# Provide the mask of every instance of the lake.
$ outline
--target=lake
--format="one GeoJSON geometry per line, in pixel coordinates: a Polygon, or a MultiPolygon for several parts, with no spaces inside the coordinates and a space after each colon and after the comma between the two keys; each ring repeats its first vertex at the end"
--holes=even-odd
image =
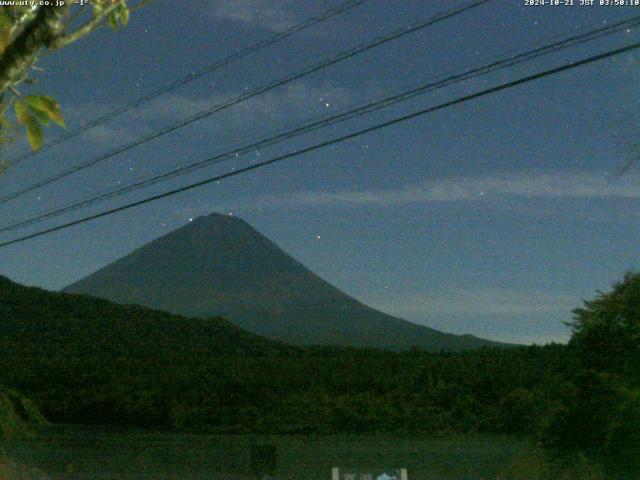
{"type": "MultiPolygon", "coordinates": [[[[187,434],[125,429],[121,430],[98,427],[54,426],[42,430],[35,439],[5,440],[0,443],[0,480],[43,478],[50,479],[178,479],[185,480],[208,479],[252,479],[250,453],[258,445],[272,445],[276,451],[276,466],[271,478],[296,479],[331,479],[331,467],[340,466],[343,472],[359,472],[345,480],[361,480],[361,473],[383,471],[387,469],[407,468],[409,480],[426,479],[435,480],[494,479],[506,470],[515,458],[532,449],[526,440],[503,436],[459,435],[416,438],[397,436],[345,436],[219,435],[187,434]]],[[[253,460],[254,465],[262,460],[253,460]]]]}

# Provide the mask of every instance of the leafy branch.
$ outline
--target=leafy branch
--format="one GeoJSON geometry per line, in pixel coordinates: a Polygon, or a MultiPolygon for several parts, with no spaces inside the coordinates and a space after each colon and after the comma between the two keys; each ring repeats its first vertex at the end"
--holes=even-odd
{"type": "Polygon", "coordinates": [[[27,133],[27,137],[32,149],[37,150],[41,148],[44,138],[42,126],[48,126],[50,121],[52,121],[62,127],[66,127],[62,116],[59,103],[50,97],[42,95],[29,95],[15,102],[15,114],[19,123],[25,126],[27,133]]]}
{"type": "MultiPolygon", "coordinates": [[[[108,25],[115,31],[128,24],[131,11],[136,10],[150,2],[150,0],[141,0],[131,9],[125,0],[88,0],[91,7],[89,17],[84,13],[87,9],[82,6],[71,7],[72,1],[67,1],[58,6],[8,6],[0,9],[0,145],[8,141],[7,133],[11,123],[7,116],[14,105],[15,120],[25,128],[28,141],[34,150],[38,150],[42,145],[44,136],[42,127],[46,127],[52,122],[64,128],[64,122],[59,104],[51,97],[44,95],[28,95],[22,98],[15,87],[23,83],[37,83],[29,76],[35,71],[38,58],[45,53],[51,53],[78,41],[103,26],[108,25]],[[10,91],[13,95],[3,95],[10,91]]],[[[4,168],[0,164],[0,174],[4,168]]]]}

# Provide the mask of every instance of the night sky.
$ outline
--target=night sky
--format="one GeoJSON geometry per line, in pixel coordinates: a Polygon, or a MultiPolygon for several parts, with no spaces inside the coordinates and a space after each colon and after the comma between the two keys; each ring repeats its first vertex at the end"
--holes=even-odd
{"type": "MultiPolygon", "coordinates": [[[[218,212],[240,216],[320,276],[360,300],[383,311],[445,331],[525,343],[567,340],[571,310],[640,264],[640,166],[618,178],[613,174],[633,157],[628,144],[639,141],[639,54],[629,53],[472,101],[272,166],[46,236],[0,249],[0,273],[18,282],[57,290],[201,215],[218,212]]],[[[595,28],[622,16],[640,15],[640,7],[529,7],[521,0],[497,0],[279,88],[0,206],[0,227],[171,168],[193,162],[459,70],[479,66],[514,49],[527,49],[586,26],[595,28]]],[[[341,3],[335,0],[229,0],[176,2],[160,0],[132,15],[129,26],[116,33],[107,28],[40,61],[39,85],[21,88],[23,93],[44,92],[58,98],[70,129],[141,95],[341,3]]],[[[178,89],[89,132],[18,165],[0,179],[0,194],[4,195],[184,117],[425,17],[466,2],[373,0],[178,89]]],[[[596,53],[640,40],[638,28],[416,98],[408,102],[212,167],[0,237],[3,241],[288,152],[407,113],[596,53]]],[[[3,153],[8,160],[29,148],[23,139],[3,153]]],[[[62,132],[51,127],[48,139],[62,132]]]]}

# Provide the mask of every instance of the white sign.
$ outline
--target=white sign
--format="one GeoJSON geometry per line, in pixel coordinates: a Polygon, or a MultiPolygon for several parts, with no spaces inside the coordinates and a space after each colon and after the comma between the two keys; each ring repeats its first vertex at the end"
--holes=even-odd
{"type": "Polygon", "coordinates": [[[338,467],[332,467],[332,480],[408,480],[407,468],[398,468],[382,469],[378,468],[372,469],[360,469],[356,470],[352,469],[341,469],[338,467]]]}

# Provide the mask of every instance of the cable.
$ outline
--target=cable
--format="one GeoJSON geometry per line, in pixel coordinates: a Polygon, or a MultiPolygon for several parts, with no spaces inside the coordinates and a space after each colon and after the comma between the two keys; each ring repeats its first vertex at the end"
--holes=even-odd
{"type": "Polygon", "coordinates": [[[232,150],[209,159],[191,164],[120,188],[103,193],[58,209],[54,209],[27,220],[0,228],[0,232],[8,231],[43,221],[50,218],[124,194],[155,183],[233,158],[258,148],[272,145],[293,137],[376,110],[404,101],[437,88],[441,88],[463,80],[467,80],[476,76],[520,63],[554,51],[608,35],[624,29],[636,27],[640,21],[637,17],[576,36],[495,62],[485,66],[466,71],[464,74],[448,77],[442,81],[421,86],[406,92],[383,99],[349,111],[344,112],[252,144],[232,150]]]}
{"type": "Polygon", "coordinates": [[[0,228],[0,232],[6,232],[44,221],[81,208],[94,205],[108,199],[120,196],[156,183],[234,158],[256,149],[274,145],[288,139],[393,105],[408,100],[424,93],[518,64],[551,53],[627,29],[634,28],[640,25],[640,15],[626,20],[577,35],[515,55],[510,55],[514,50],[506,54],[506,57],[483,66],[474,68],[455,75],[447,74],[442,80],[434,81],[388,97],[310,123],[303,126],[226,152],[207,159],[203,160],[147,178],[119,188],[102,193],[57,209],[53,209],[23,221],[0,228]]]}
{"type": "Polygon", "coordinates": [[[11,240],[0,243],[0,248],[38,237],[119,212],[126,210],[205,185],[251,171],[339,143],[394,125],[440,110],[520,85],[608,58],[640,48],[640,41],[628,46],[612,50],[574,62],[550,69],[471,94],[377,124],[367,128],[276,157],[261,163],[248,166],[241,169],[219,175],[121,206],[114,208],[76,220],[11,240]]]}
{"type": "Polygon", "coordinates": [[[11,194],[0,197],[0,203],[5,203],[36,189],[75,173],[137,146],[157,138],[244,101],[339,62],[347,59],[383,44],[419,30],[425,27],[454,16],[476,7],[491,0],[478,0],[469,4],[447,11],[424,20],[419,21],[408,27],[399,29],[387,35],[375,38],[373,42],[361,45],[350,51],[342,52],[335,57],[324,61],[252,91],[231,99],[224,103],[213,106],[177,123],[146,135],[112,150],[98,157],[54,175],[11,194]]]}
{"type": "Polygon", "coordinates": [[[388,42],[420,30],[426,27],[447,19],[479,6],[492,0],[476,0],[467,4],[419,21],[408,27],[404,27],[384,36],[378,38],[371,42],[358,46],[351,50],[341,52],[336,56],[275,81],[267,85],[233,98],[226,102],[202,111],[184,120],[141,137],[127,144],[122,145],[102,155],[35,183],[13,193],[0,197],[0,204],[10,201],[36,189],[54,182],[142,144],[165,135],[211,115],[266,92],[353,57],[388,42]]]}
{"type": "Polygon", "coordinates": [[[10,161],[11,165],[14,166],[29,158],[50,149],[102,124],[118,116],[142,105],[160,96],[170,92],[188,83],[233,63],[251,54],[273,45],[295,34],[343,13],[370,0],[350,0],[340,5],[330,9],[318,16],[313,17],[282,32],[273,35],[261,41],[240,50],[197,71],[193,72],[151,91],[145,95],[114,109],[75,129],[64,133],[43,145],[39,151],[30,151],[23,154],[10,161]]]}

